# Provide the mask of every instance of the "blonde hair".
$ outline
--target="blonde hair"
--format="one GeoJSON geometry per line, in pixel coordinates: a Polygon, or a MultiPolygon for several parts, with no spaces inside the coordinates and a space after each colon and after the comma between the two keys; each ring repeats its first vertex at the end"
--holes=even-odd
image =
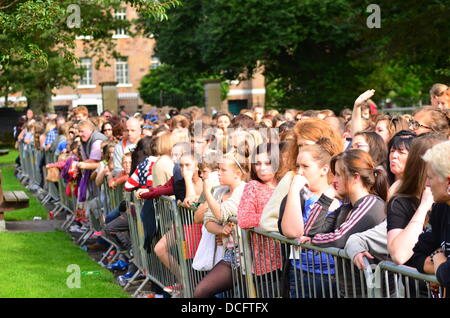
{"type": "Polygon", "coordinates": [[[224,160],[229,160],[232,164],[236,171],[239,171],[241,174],[241,179],[246,182],[249,181],[250,175],[250,159],[247,153],[243,155],[241,155],[238,153],[233,151],[223,155],[221,162],[223,163],[224,160]]]}
{"type": "Polygon", "coordinates": [[[158,155],[163,156],[161,155],[166,155],[170,156],[173,146],[172,134],[170,133],[165,133],[157,137],[156,144],[156,148],[158,155]]]}
{"type": "Polygon", "coordinates": [[[450,88],[448,86],[444,84],[436,83],[431,88],[429,94],[430,92],[430,96],[434,97],[435,96],[439,96],[443,95],[444,92],[450,88]]]}
{"type": "Polygon", "coordinates": [[[447,179],[450,175],[450,162],[449,158],[450,152],[450,141],[446,141],[438,144],[427,150],[425,154],[422,157],[423,160],[431,165],[432,169],[443,179],[447,179]]]}
{"type": "Polygon", "coordinates": [[[82,127],[87,127],[91,129],[93,131],[94,131],[96,130],[96,126],[92,121],[88,120],[83,120],[78,123],[78,129],[80,129],[82,127]]]}

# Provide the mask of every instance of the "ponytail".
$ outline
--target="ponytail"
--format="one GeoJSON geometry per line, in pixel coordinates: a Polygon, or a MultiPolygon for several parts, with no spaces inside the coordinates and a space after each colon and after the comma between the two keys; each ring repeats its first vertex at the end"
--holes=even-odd
{"type": "Polygon", "coordinates": [[[337,160],[343,160],[343,172],[345,176],[350,176],[355,174],[359,174],[362,183],[371,194],[376,194],[386,201],[388,190],[388,179],[386,170],[381,166],[375,166],[373,159],[368,153],[359,149],[352,149],[344,152],[333,157],[331,161],[331,171],[335,174],[337,160]]]}
{"type": "Polygon", "coordinates": [[[389,189],[388,184],[388,176],[386,170],[381,166],[376,166],[374,170],[375,183],[372,187],[372,192],[375,193],[385,201],[387,200],[388,192],[389,189]]]}

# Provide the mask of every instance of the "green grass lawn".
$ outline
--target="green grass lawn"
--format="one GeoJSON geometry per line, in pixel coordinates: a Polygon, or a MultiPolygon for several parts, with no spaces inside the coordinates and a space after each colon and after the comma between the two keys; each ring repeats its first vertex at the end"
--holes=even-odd
{"type": "Polygon", "coordinates": [[[15,161],[18,156],[18,150],[14,149],[8,149],[9,151],[8,155],[0,156],[0,164],[15,164],[15,161]]]}
{"type": "Polygon", "coordinates": [[[32,220],[34,216],[39,216],[43,219],[48,219],[48,212],[41,204],[18,180],[14,175],[14,166],[4,166],[0,168],[3,176],[2,186],[4,191],[25,191],[30,199],[28,208],[13,211],[5,213],[5,221],[22,220],[32,220]]]}
{"type": "Polygon", "coordinates": [[[114,282],[113,274],[90,259],[86,252],[73,244],[68,234],[59,231],[47,233],[0,233],[0,298],[108,298],[129,297],[127,293],[123,291],[121,287],[114,282]],[[79,265],[80,271],[101,271],[95,275],[80,275],[80,288],[69,288],[66,280],[73,281],[70,277],[74,272],[67,272],[67,267],[72,264],[79,265]]]}

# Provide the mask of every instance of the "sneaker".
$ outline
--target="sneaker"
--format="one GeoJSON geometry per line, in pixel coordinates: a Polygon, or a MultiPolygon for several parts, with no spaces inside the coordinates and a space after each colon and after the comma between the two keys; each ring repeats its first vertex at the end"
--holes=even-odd
{"type": "Polygon", "coordinates": [[[179,292],[183,290],[183,286],[179,284],[175,284],[173,285],[164,287],[163,290],[168,293],[174,293],[179,292]]]}
{"type": "Polygon", "coordinates": [[[120,260],[115,263],[107,265],[107,269],[116,270],[123,270],[127,269],[127,268],[129,264],[126,262],[122,260],[120,260]]]}
{"type": "Polygon", "coordinates": [[[128,272],[126,274],[119,276],[118,275],[117,281],[120,286],[124,287],[132,277],[133,277],[134,273],[128,272]]]}
{"type": "Polygon", "coordinates": [[[78,225],[74,225],[70,227],[69,230],[70,232],[74,232],[81,233],[85,231],[82,231],[78,225]]]}

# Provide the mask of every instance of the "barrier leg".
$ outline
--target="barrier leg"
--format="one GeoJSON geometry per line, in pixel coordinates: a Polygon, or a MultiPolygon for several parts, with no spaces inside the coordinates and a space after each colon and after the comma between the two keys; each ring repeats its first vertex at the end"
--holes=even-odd
{"type": "Polygon", "coordinates": [[[108,249],[103,255],[99,262],[97,263],[103,266],[106,264],[103,263],[105,259],[106,259],[109,254],[115,247],[114,245],[111,245],[108,249]]]}
{"type": "Polygon", "coordinates": [[[138,269],[131,279],[129,281],[124,288],[124,290],[127,290],[129,287],[139,275],[140,273],[141,275],[141,271],[142,270],[138,269]]]}
{"type": "Polygon", "coordinates": [[[147,283],[150,279],[151,278],[147,277],[146,278],[144,281],[135,292],[133,295],[133,297],[136,297],[137,295],[147,283]]]}

